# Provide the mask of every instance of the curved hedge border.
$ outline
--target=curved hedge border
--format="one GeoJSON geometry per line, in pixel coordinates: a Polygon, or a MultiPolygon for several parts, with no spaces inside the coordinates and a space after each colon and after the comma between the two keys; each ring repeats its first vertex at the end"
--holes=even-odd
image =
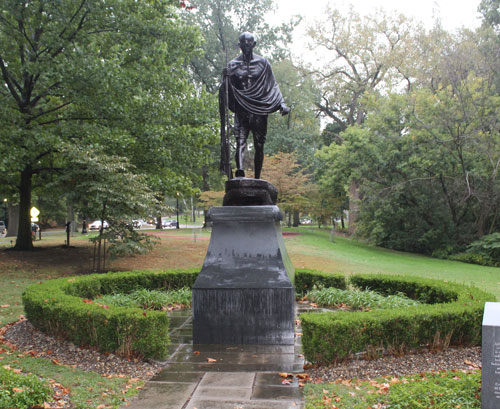
{"type": "Polygon", "coordinates": [[[109,352],[128,357],[140,357],[156,359],[166,358],[169,341],[168,334],[169,327],[167,315],[160,311],[145,311],[141,309],[99,305],[99,303],[88,301],[98,296],[115,292],[127,293],[139,287],[150,289],[174,289],[192,286],[198,274],[198,270],[172,270],[163,272],[139,271],[120,273],[94,274],[85,276],[55,279],[29,286],[23,294],[22,298],[27,318],[39,330],[65,339],[77,345],[95,348],[102,352],[109,352]]]}
{"type": "Polygon", "coordinates": [[[434,348],[445,347],[449,344],[454,345],[480,345],[482,316],[485,301],[496,301],[494,296],[476,288],[435,280],[386,275],[367,275],[351,275],[350,282],[360,288],[374,290],[388,295],[400,292],[411,298],[420,300],[428,304],[393,310],[375,310],[367,312],[356,312],[306,313],[301,315],[303,334],[302,341],[305,358],[309,361],[316,363],[331,363],[349,356],[354,353],[379,349],[401,351],[411,348],[429,347],[434,348]]]}
{"type": "MultiPolygon", "coordinates": [[[[475,288],[440,281],[396,276],[368,275],[355,275],[350,278],[350,282],[361,288],[367,288],[387,294],[403,293],[411,298],[420,299],[428,304],[404,309],[361,312],[311,313],[301,315],[303,334],[302,342],[305,356],[310,362],[327,363],[347,357],[351,354],[377,348],[402,350],[408,348],[451,343],[455,345],[479,345],[481,337],[481,321],[485,301],[495,301],[495,297],[475,288]]],[[[27,317],[34,326],[43,331],[63,338],[82,346],[93,347],[103,352],[112,352],[126,357],[135,356],[156,359],[166,358],[168,345],[168,318],[164,312],[112,306],[108,307],[87,301],[105,293],[127,293],[139,287],[150,289],[174,289],[192,286],[197,278],[198,269],[188,270],[171,270],[162,272],[140,271],[102,274],[56,279],[29,286],[23,294],[23,303],[27,317]]],[[[297,269],[295,276],[296,293],[302,294],[316,285],[346,289],[346,278],[339,274],[328,274],[313,270],[297,269]]]]}
{"type": "MultiPolygon", "coordinates": [[[[172,270],[160,272],[140,271],[100,274],[56,279],[29,286],[22,296],[26,316],[35,327],[42,331],[70,341],[77,345],[95,348],[102,352],[112,352],[118,355],[129,357],[133,356],[156,359],[162,359],[167,356],[168,344],[168,318],[164,312],[154,311],[145,311],[141,309],[99,305],[89,301],[100,295],[115,293],[128,293],[139,287],[149,289],[174,289],[193,286],[198,274],[197,268],[189,270],[172,270]]],[[[328,274],[313,270],[296,270],[296,288],[303,293],[316,284],[333,287],[346,288],[346,283],[344,276],[337,274],[328,274]]]]}

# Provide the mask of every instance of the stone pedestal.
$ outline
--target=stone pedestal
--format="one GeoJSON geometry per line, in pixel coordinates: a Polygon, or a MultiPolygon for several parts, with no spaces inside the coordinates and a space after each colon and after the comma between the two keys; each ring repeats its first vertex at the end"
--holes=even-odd
{"type": "Polygon", "coordinates": [[[225,182],[225,191],[226,193],[223,200],[223,206],[253,206],[276,205],[278,194],[277,189],[270,183],[264,180],[249,178],[235,178],[225,182]]]}
{"type": "Polygon", "coordinates": [[[294,344],[294,296],[293,278],[294,270],[285,249],[279,224],[281,214],[277,206],[225,206],[211,208],[208,213],[208,220],[212,222],[212,232],[209,246],[203,267],[193,287],[193,343],[198,344],[294,344]]]}
{"type": "Polygon", "coordinates": [[[496,302],[486,302],[485,307],[482,326],[482,389],[481,393],[482,403],[481,409],[496,409],[500,408],[500,303],[496,302]]]}

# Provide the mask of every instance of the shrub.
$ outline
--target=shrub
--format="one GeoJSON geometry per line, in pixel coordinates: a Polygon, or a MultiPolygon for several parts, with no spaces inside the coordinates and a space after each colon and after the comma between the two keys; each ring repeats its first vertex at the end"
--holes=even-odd
{"type": "Polygon", "coordinates": [[[138,288],[159,289],[178,289],[192,286],[197,276],[196,270],[182,271],[173,270],[161,272],[141,271],[119,273],[97,274],[79,277],[57,279],[29,286],[23,294],[23,303],[27,317],[33,325],[41,331],[61,337],[78,345],[95,348],[102,352],[109,352],[128,357],[132,356],[157,359],[166,357],[168,345],[168,319],[165,313],[160,311],[147,311],[137,308],[110,306],[91,300],[98,296],[113,293],[129,293],[138,288]]]}
{"type": "Polygon", "coordinates": [[[400,293],[397,295],[384,296],[374,291],[362,290],[357,289],[349,290],[343,290],[335,288],[322,288],[312,290],[306,294],[307,299],[324,306],[336,307],[344,305],[354,310],[383,309],[405,307],[419,304],[419,302],[406,297],[400,293]]]}
{"type": "Polygon", "coordinates": [[[47,381],[42,380],[33,375],[25,375],[16,373],[12,370],[6,367],[0,367],[0,408],[8,408],[27,409],[38,405],[42,405],[45,401],[51,400],[52,394],[52,390],[47,381]]]}
{"type": "Polygon", "coordinates": [[[346,289],[346,278],[341,274],[333,274],[321,272],[316,270],[304,269],[298,269],[295,273],[295,290],[297,294],[304,295],[308,291],[312,290],[314,286],[321,287],[330,287],[342,289],[346,289]]]}
{"type": "Polygon", "coordinates": [[[487,258],[491,259],[495,263],[500,263],[500,232],[496,232],[491,234],[486,235],[475,241],[470,244],[467,249],[467,253],[474,253],[482,255],[487,258]]]}
{"type": "Polygon", "coordinates": [[[376,310],[365,312],[306,313],[301,315],[303,334],[302,340],[305,357],[311,362],[322,363],[330,363],[347,357],[354,353],[366,351],[383,350],[402,351],[409,348],[427,347],[432,349],[445,348],[450,344],[457,345],[479,345],[481,338],[481,323],[485,301],[494,301],[495,297],[475,288],[433,280],[395,276],[373,275],[357,275],[351,277],[351,282],[361,288],[369,288],[387,295],[401,293],[412,299],[419,300],[428,304],[388,310],[376,310]]]}
{"type": "Polygon", "coordinates": [[[448,259],[455,261],[458,261],[467,263],[480,265],[487,266],[500,266],[500,262],[494,262],[492,259],[481,254],[469,252],[463,252],[465,253],[460,253],[449,256],[448,259]]]}
{"type": "Polygon", "coordinates": [[[180,305],[191,306],[192,294],[190,288],[184,288],[173,290],[164,291],[156,290],[151,290],[140,288],[128,294],[123,294],[121,293],[105,295],[96,299],[95,301],[102,304],[126,307],[132,307],[155,310],[164,310],[173,305],[180,305]]]}

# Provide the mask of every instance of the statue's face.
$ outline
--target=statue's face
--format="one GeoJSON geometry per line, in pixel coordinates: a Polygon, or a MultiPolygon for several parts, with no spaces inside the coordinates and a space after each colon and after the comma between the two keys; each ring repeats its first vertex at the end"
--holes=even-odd
{"type": "Polygon", "coordinates": [[[246,54],[250,53],[253,49],[256,43],[254,38],[252,35],[244,34],[240,39],[240,48],[244,54],[246,54]]]}

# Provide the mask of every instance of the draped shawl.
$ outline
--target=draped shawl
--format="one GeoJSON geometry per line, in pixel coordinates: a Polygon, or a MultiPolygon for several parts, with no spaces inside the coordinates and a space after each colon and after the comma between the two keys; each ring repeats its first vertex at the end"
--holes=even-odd
{"type": "Polygon", "coordinates": [[[246,112],[254,114],[263,115],[269,114],[279,110],[284,100],[269,63],[265,58],[254,55],[254,57],[248,66],[248,73],[252,80],[251,85],[248,89],[240,89],[236,88],[231,80],[231,77],[238,65],[244,64],[243,62],[237,59],[231,61],[228,66],[228,75],[230,79],[228,88],[229,108],[234,112],[246,112]],[[260,75],[257,74],[261,71],[260,75]]]}

